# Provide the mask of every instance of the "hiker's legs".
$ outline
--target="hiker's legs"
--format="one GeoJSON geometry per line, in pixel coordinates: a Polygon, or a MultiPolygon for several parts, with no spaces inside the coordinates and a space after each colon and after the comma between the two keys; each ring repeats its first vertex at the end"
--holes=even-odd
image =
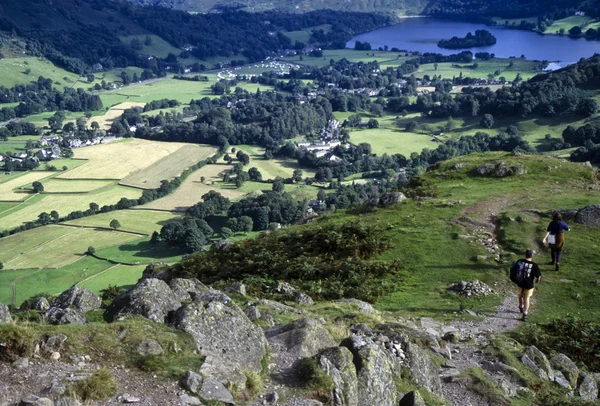
{"type": "Polygon", "coordinates": [[[526,289],[528,290],[523,289],[523,292],[521,296],[523,299],[523,303],[524,307],[523,312],[524,315],[527,315],[528,312],[530,307],[530,299],[533,293],[534,289],[533,288],[531,289],[526,289]]]}
{"type": "Polygon", "coordinates": [[[519,287],[518,296],[519,303],[519,307],[523,312],[525,300],[524,289],[520,288],[519,287]]]}
{"type": "Polygon", "coordinates": [[[560,263],[561,257],[561,250],[557,250],[555,253],[556,262],[557,264],[560,263]]]}
{"type": "Polygon", "coordinates": [[[527,314],[529,310],[530,304],[530,295],[525,295],[524,300],[524,313],[527,314]]]}
{"type": "Polygon", "coordinates": [[[552,265],[555,263],[556,259],[556,253],[554,248],[551,248],[551,261],[552,265]]]}

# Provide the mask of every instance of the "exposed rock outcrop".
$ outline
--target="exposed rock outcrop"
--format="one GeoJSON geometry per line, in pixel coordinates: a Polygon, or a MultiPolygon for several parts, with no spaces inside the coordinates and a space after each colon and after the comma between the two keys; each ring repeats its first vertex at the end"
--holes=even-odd
{"type": "Polygon", "coordinates": [[[332,395],[332,406],[358,406],[358,380],[355,366],[353,362],[353,354],[345,347],[334,347],[325,350],[318,356],[318,365],[327,375],[331,377],[334,383],[334,387],[332,395]]]}
{"type": "Polygon", "coordinates": [[[341,299],[337,300],[337,302],[349,304],[356,306],[360,312],[367,314],[372,314],[376,313],[376,311],[371,304],[357,299],[351,298],[343,298],[345,299],[341,299]]]}
{"type": "Polygon", "coordinates": [[[333,347],[339,345],[333,339],[327,330],[321,326],[318,322],[312,319],[302,318],[283,326],[276,327],[266,332],[266,336],[270,344],[273,346],[277,345],[284,348],[286,352],[297,357],[310,357],[315,355],[326,348],[333,347]]]}
{"type": "Polygon", "coordinates": [[[81,288],[77,286],[74,286],[60,294],[52,306],[63,309],[74,308],[84,313],[93,310],[99,309],[102,305],[102,301],[100,297],[86,288],[81,288]]]}
{"type": "Polygon", "coordinates": [[[550,363],[551,367],[557,371],[560,371],[567,380],[572,388],[576,388],[578,380],[579,374],[579,369],[571,359],[565,355],[560,353],[550,358],[550,363]]]}
{"type": "Polygon", "coordinates": [[[112,322],[123,316],[128,314],[137,315],[141,315],[155,322],[164,323],[166,318],[170,312],[180,308],[180,303],[175,297],[174,293],[163,280],[150,278],[141,280],[131,289],[121,294],[109,305],[104,313],[104,319],[108,322],[112,322]]]}
{"type": "Polygon", "coordinates": [[[417,384],[423,387],[432,393],[438,396],[443,397],[441,382],[437,370],[436,366],[426,351],[422,349],[415,344],[408,342],[406,345],[406,350],[408,357],[412,380],[417,384]]]}
{"type": "Polygon", "coordinates": [[[171,322],[174,327],[190,333],[194,339],[198,350],[206,359],[199,372],[208,377],[213,377],[224,383],[240,383],[245,382],[245,377],[242,371],[261,372],[261,362],[266,353],[268,344],[261,329],[253,324],[246,316],[243,311],[236,306],[227,295],[216,291],[198,293],[192,303],[184,305],[174,313],[171,322]]]}
{"type": "Polygon", "coordinates": [[[137,349],[137,353],[142,356],[156,355],[160,355],[164,353],[164,351],[158,340],[154,339],[145,339],[138,345],[137,349]]]}
{"type": "Polygon", "coordinates": [[[358,389],[358,406],[365,406],[374,405],[385,406],[397,406],[398,402],[398,394],[393,380],[396,368],[391,356],[369,338],[358,336],[354,336],[344,340],[341,345],[348,348],[353,355],[353,361],[357,369],[358,389]]]}
{"type": "Polygon", "coordinates": [[[579,381],[579,386],[577,390],[578,393],[582,399],[590,402],[596,400],[598,396],[598,386],[595,377],[591,374],[581,374],[579,381]]]}
{"type": "Polygon", "coordinates": [[[181,278],[174,278],[169,282],[169,286],[173,292],[175,296],[175,298],[179,301],[191,300],[195,295],[201,292],[207,291],[210,289],[196,278],[185,279],[181,278]]]}
{"type": "Polygon", "coordinates": [[[589,226],[600,226],[600,204],[596,205],[591,205],[584,208],[578,211],[575,220],[577,223],[589,226]]]}
{"type": "Polygon", "coordinates": [[[84,324],[87,322],[85,317],[80,310],[70,308],[64,309],[57,307],[51,307],[39,320],[44,320],[51,324],[57,325],[64,324],[84,324]]]}
{"type": "Polygon", "coordinates": [[[3,324],[12,322],[12,317],[10,312],[8,306],[2,303],[0,303],[0,324],[3,324]]]}

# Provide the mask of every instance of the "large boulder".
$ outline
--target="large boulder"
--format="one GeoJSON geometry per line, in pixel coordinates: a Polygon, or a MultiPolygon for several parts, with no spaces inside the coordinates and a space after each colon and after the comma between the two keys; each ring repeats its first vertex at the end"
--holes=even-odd
{"type": "Polygon", "coordinates": [[[345,298],[337,300],[337,302],[349,304],[356,306],[360,312],[367,314],[372,314],[376,313],[376,311],[371,304],[368,303],[357,299],[351,298],[345,298]]]}
{"type": "Polygon", "coordinates": [[[9,310],[8,306],[2,303],[0,303],[0,324],[3,324],[12,322],[12,317],[9,310]]]}
{"type": "Polygon", "coordinates": [[[525,353],[537,366],[540,369],[547,375],[549,380],[552,381],[554,380],[554,372],[551,366],[549,361],[543,352],[533,345],[526,348],[525,353]]]}
{"type": "Polygon", "coordinates": [[[438,374],[438,369],[427,352],[411,342],[406,342],[406,350],[409,361],[409,366],[411,373],[412,380],[418,385],[423,387],[432,393],[440,397],[443,397],[442,386],[440,378],[438,374]]]}
{"type": "Polygon", "coordinates": [[[315,355],[325,348],[334,347],[338,345],[333,339],[327,330],[321,326],[318,322],[312,319],[303,318],[286,325],[276,327],[268,331],[265,335],[272,346],[279,346],[285,349],[286,352],[298,357],[310,357],[315,355]]]}
{"type": "Polygon", "coordinates": [[[227,295],[216,291],[198,293],[192,302],[181,307],[173,315],[171,323],[174,327],[190,333],[194,339],[198,350],[206,359],[199,372],[208,377],[213,377],[223,383],[245,383],[245,376],[241,371],[260,372],[262,368],[262,360],[266,355],[268,343],[261,329],[252,323],[240,308],[235,305],[227,295]]]}
{"type": "Polygon", "coordinates": [[[54,406],[54,402],[52,400],[48,398],[44,398],[33,395],[29,395],[21,399],[19,406],[54,406]]]}
{"type": "Polygon", "coordinates": [[[68,308],[64,309],[59,307],[51,307],[44,315],[40,317],[39,321],[46,321],[50,324],[56,325],[69,324],[86,324],[86,319],[82,312],[78,309],[68,308]]]}
{"type": "Polygon", "coordinates": [[[187,279],[179,278],[174,278],[169,282],[169,286],[173,292],[177,300],[182,301],[186,300],[190,300],[197,294],[201,292],[207,291],[210,289],[196,278],[187,279]]]}
{"type": "Polygon", "coordinates": [[[571,387],[575,388],[577,385],[579,374],[579,369],[571,359],[565,355],[560,353],[550,358],[550,364],[552,368],[556,370],[561,372],[568,381],[571,387]]]}
{"type": "Polygon", "coordinates": [[[398,395],[394,381],[395,367],[394,363],[389,354],[369,338],[358,336],[353,336],[344,340],[341,345],[348,348],[353,355],[353,362],[356,366],[358,383],[358,406],[370,406],[374,405],[383,406],[397,406],[398,402],[398,395]]]}
{"type": "Polygon", "coordinates": [[[355,366],[353,362],[353,354],[345,347],[332,347],[321,352],[318,358],[318,365],[327,375],[331,377],[334,383],[334,387],[331,399],[332,406],[358,406],[358,380],[355,366]]]}
{"type": "Polygon", "coordinates": [[[589,226],[600,226],[600,205],[590,205],[578,211],[575,220],[577,223],[589,226]]]}
{"type": "Polygon", "coordinates": [[[232,395],[222,383],[214,379],[207,378],[203,380],[202,385],[198,394],[200,398],[208,402],[221,402],[225,404],[233,404],[235,403],[234,399],[232,395]]]}
{"type": "Polygon", "coordinates": [[[595,377],[591,374],[581,374],[579,381],[579,386],[577,391],[582,399],[588,401],[592,402],[596,400],[598,396],[598,388],[595,377]]]}
{"type": "Polygon", "coordinates": [[[163,280],[151,278],[141,280],[131,289],[121,294],[109,305],[104,313],[104,319],[108,322],[112,322],[120,317],[128,314],[135,315],[141,315],[155,322],[164,323],[169,313],[179,308],[181,305],[167,284],[163,280]]]}
{"type": "Polygon", "coordinates": [[[74,286],[59,295],[53,306],[63,309],[73,308],[78,310],[83,313],[100,308],[102,303],[102,301],[100,297],[89,290],[89,289],[74,286]]]}

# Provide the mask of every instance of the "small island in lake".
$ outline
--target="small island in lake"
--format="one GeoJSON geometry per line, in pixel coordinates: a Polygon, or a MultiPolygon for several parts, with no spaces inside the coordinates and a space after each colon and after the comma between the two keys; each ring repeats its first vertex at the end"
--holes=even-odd
{"type": "Polygon", "coordinates": [[[476,30],[474,35],[470,32],[463,38],[453,37],[448,40],[441,40],[437,43],[440,48],[453,49],[479,47],[493,45],[496,43],[496,39],[489,31],[485,30],[476,30]]]}

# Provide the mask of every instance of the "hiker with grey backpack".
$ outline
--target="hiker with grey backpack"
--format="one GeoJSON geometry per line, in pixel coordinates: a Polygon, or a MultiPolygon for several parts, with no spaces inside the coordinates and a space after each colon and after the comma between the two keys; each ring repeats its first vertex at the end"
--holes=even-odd
{"type": "Polygon", "coordinates": [[[510,278],[518,287],[519,309],[522,314],[522,320],[527,322],[530,305],[530,299],[534,291],[534,282],[539,283],[541,279],[541,273],[538,265],[532,261],[533,251],[529,249],[525,251],[525,258],[517,260],[510,269],[510,278]]]}

